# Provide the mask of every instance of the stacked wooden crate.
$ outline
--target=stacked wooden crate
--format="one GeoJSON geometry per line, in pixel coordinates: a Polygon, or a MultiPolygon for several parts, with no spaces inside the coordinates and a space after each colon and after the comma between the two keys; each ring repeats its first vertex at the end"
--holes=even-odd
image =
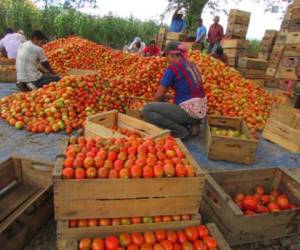
{"type": "Polygon", "coordinates": [[[265,75],[268,65],[268,61],[265,60],[265,59],[244,57],[239,59],[238,64],[238,69],[242,74],[245,78],[254,80],[256,82],[263,86],[264,84],[265,79],[265,75]]]}
{"type": "Polygon", "coordinates": [[[227,55],[229,64],[230,66],[235,67],[237,66],[238,58],[243,57],[244,57],[247,55],[247,51],[249,47],[249,41],[248,41],[244,39],[223,39],[221,43],[222,46],[226,55],[227,55]]]}
{"type": "Polygon", "coordinates": [[[160,27],[159,33],[157,35],[156,42],[157,44],[160,48],[162,51],[164,48],[164,47],[166,40],[167,29],[163,27],[161,29],[160,27]]]}
{"type": "Polygon", "coordinates": [[[273,47],[272,52],[270,56],[268,68],[266,72],[266,81],[265,83],[266,87],[277,88],[278,84],[275,78],[277,72],[280,65],[280,62],[285,49],[288,32],[279,32],[274,46],[273,47]]]}
{"type": "MultiPolygon", "coordinates": [[[[83,238],[87,237],[106,236],[110,234],[118,234],[124,232],[143,232],[156,229],[182,229],[190,225],[199,225],[201,221],[199,213],[199,209],[204,181],[204,173],[180,140],[176,140],[176,144],[186,160],[193,168],[196,172],[195,175],[189,177],[137,178],[106,178],[84,179],[64,179],[63,175],[66,146],[64,152],[58,157],[53,174],[54,192],[55,217],[58,222],[57,231],[58,245],[58,249],[69,249],[68,245],[78,241],[83,238]],[[99,220],[123,219],[127,222],[116,225],[109,224],[98,226],[96,225],[92,226],[74,227],[70,226],[71,221],[83,220],[87,221],[88,219],[99,220]],[[151,220],[156,217],[168,217],[172,218],[178,216],[182,218],[188,215],[188,219],[155,222],[151,220]],[[137,217],[148,220],[140,224],[132,224],[131,219],[137,217]]],[[[109,128],[117,122],[118,128],[134,130],[138,131],[145,139],[154,137],[160,139],[170,132],[164,130],[158,131],[149,124],[113,111],[101,116],[94,116],[88,119],[86,136],[90,139],[95,138],[102,141],[106,146],[112,138],[119,140],[127,137],[120,134],[113,129],[109,132],[109,128]],[[126,117],[135,123],[128,123],[126,117]],[[143,124],[150,126],[139,127],[143,124]]]]}
{"type": "Polygon", "coordinates": [[[272,50],[273,47],[275,43],[277,36],[278,32],[275,30],[266,30],[262,41],[260,47],[260,51],[258,57],[260,58],[268,61],[270,57],[272,50]]]}
{"type": "Polygon", "coordinates": [[[249,26],[251,13],[243,11],[236,9],[231,9],[229,14],[227,28],[226,33],[226,37],[229,38],[245,39],[248,29],[249,26]]]}

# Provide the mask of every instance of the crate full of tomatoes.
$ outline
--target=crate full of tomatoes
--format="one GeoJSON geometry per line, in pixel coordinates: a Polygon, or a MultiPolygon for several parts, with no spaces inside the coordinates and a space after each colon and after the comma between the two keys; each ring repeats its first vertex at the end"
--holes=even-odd
{"type": "Polygon", "coordinates": [[[63,157],[58,157],[54,171],[55,214],[56,220],[86,219],[93,218],[117,218],[142,216],[154,216],[194,214],[198,214],[204,181],[204,173],[197,164],[180,140],[179,141],[169,136],[156,139],[126,138],[98,139],[71,138],[70,143],[67,147],[63,157]]]}
{"type": "Polygon", "coordinates": [[[214,224],[211,223],[206,225],[201,225],[191,226],[179,229],[178,228],[174,228],[167,230],[155,229],[154,227],[152,230],[141,232],[136,231],[131,233],[126,232],[108,235],[106,236],[93,234],[89,237],[83,238],[77,241],[60,242],[59,249],[74,250],[82,250],[84,249],[97,250],[101,249],[106,250],[120,249],[129,250],[182,250],[194,250],[192,249],[201,250],[229,250],[231,249],[224,239],[222,235],[218,230],[214,224]]]}
{"type": "Polygon", "coordinates": [[[230,171],[214,171],[207,175],[203,200],[201,204],[201,214],[215,223],[228,241],[230,245],[239,245],[297,235],[300,230],[300,180],[290,170],[278,168],[272,168],[270,169],[261,169],[230,171]]]}

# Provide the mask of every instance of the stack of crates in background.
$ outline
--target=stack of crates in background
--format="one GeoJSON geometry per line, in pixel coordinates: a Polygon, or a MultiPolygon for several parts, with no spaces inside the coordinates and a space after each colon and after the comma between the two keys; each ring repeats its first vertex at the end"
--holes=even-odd
{"type": "Polygon", "coordinates": [[[289,13],[289,20],[287,25],[288,29],[288,32],[299,32],[300,30],[300,3],[295,3],[291,5],[290,4],[289,13]]]}
{"type": "Polygon", "coordinates": [[[239,59],[238,64],[238,69],[245,78],[253,80],[255,82],[261,86],[264,86],[265,79],[265,75],[268,65],[268,61],[264,60],[265,59],[255,58],[244,57],[239,59]]]}
{"type": "Polygon", "coordinates": [[[249,45],[249,41],[248,41],[244,39],[223,39],[221,43],[222,46],[224,50],[224,52],[227,56],[228,58],[228,62],[230,66],[235,67],[237,66],[238,58],[247,56],[249,45]]]}
{"type": "Polygon", "coordinates": [[[288,91],[289,92],[294,91],[299,92],[300,86],[299,82],[296,76],[295,69],[295,68],[299,63],[300,65],[300,32],[288,32],[287,34],[287,38],[284,51],[283,52],[277,72],[275,77],[278,85],[278,88],[284,91],[288,91]]]}
{"type": "Polygon", "coordinates": [[[291,10],[293,6],[293,4],[291,5],[289,5],[287,9],[286,13],[282,22],[281,25],[280,31],[287,31],[288,29],[289,24],[291,17],[291,10]]]}
{"type": "Polygon", "coordinates": [[[157,44],[160,48],[162,51],[164,48],[164,46],[166,41],[167,29],[165,27],[161,27],[159,30],[159,33],[157,35],[156,42],[157,44]]]}
{"type": "Polygon", "coordinates": [[[227,29],[226,33],[226,37],[229,38],[245,39],[248,29],[249,26],[251,13],[243,11],[236,9],[231,9],[229,14],[228,21],[227,29]]]}
{"type": "Polygon", "coordinates": [[[266,30],[262,41],[260,47],[260,49],[258,57],[260,58],[268,61],[270,57],[272,50],[273,47],[275,43],[278,33],[276,30],[266,30]]]}
{"type": "Polygon", "coordinates": [[[287,37],[288,32],[279,32],[274,46],[273,47],[272,52],[269,59],[269,64],[268,68],[266,72],[266,77],[265,86],[268,87],[272,88],[276,88],[278,87],[278,83],[275,79],[275,77],[280,65],[281,59],[283,55],[285,49],[287,37]]]}

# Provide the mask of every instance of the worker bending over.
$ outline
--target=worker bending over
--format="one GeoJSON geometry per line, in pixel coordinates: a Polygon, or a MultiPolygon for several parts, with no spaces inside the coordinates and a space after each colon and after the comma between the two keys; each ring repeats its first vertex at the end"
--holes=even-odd
{"type": "Polygon", "coordinates": [[[17,86],[23,91],[34,90],[32,89],[40,88],[44,85],[53,82],[59,81],[61,79],[56,75],[55,75],[49,64],[46,56],[42,47],[48,40],[46,36],[39,30],[37,30],[32,33],[31,40],[24,43],[19,46],[17,58],[16,63],[17,79],[18,81],[17,86]]]}
{"type": "Polygon", "coordinates": [[[170,42],[167,46],[165,51],[169,65],[165,72],[160,85],[154,97],[155,102],[145,105],[143,113],[146,120],[164,129],[170,129],[173,136],[182,139],[186,139],[190,133],[189,132],[189,128],[192,132],[193,129],[198,130],[200,122],[200,120],[206,116],[207,108],[207,100],[202,81],[201,75],[196,65],[193,64],[186,59],[186,50],[183,45],[177,42],[170,42]],[[170,87],[175,91],[174,104],[163,102],[170,87]]]}

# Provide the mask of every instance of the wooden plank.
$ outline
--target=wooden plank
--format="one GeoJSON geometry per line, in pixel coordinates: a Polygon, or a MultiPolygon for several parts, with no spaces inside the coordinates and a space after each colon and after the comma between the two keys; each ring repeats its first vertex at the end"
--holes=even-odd
{"type": "Polygon", "coordinates": [[[30,160],[23,160],[21,161],[22,167],[22,175],[23,183],[27,185],[32,185],[40,187],[44,187],[48,186],[52,184],[52,175],[54,162],[52,166],[35,163],[30,160]]]}
{"type": "Polygon", "coordinates": [[[257,58],[253,58],[243,57],[244,58],[240,58],[238,62],[238,67],[242,68],[251,69],[258,69],[266,70],[268,65],[268,62],[265,60],[257,58]]]}
{"type": "Polygon", "coordinates": [[[11,159],[11,158],[4,161],[5,162],[0,163],[0,190],[1,190],[11,183],[12,181],[16,180],[16,175],[13,167],[13,163],[11,159]]]}
{"type": "Polygon", "coordinates": [[[189,177],[173,178],[133,179],[94,179],[72,180],[56,180],[54,184],[55,194],[56,196],[66,200],[80,199],[84,200],[93,199],[111,199],[109,200],[118,199],[140,198],[149,197],[166,197],[189,196],[201,196],[204,182],[204,176],[199,177],[189,177]],[[72,190],[80,190],[81,195],[75,192],[72,190]]]}
{"type": "Polygon", "coordinates": [[[36,192],[37,192],[38,188],[33,186],[26,186],[22,184],[18,184],[6,194],[2,197],[0,199],[0,222],[1,222],[23,203],[27,200],[36,192]]]}
{"type": "Polygon", "coordinates": [[[190,214],[195,214],[199,211],[200,197],[184,197],[164,198],[142,199],[118,200],[71,200],[67,201],[63,200],[55,199],[55,216],[56,220],[65,220],[83,218],[116,218],[125,217],[146,216],[167,215],[190,214]]]}
{"type": "Polygon", "coordinates": [[[215,238],[217,240],[218,244],[218,249],[221,250],[231,250],[231,248],[226,241],[223,236],[217,228],[215,224],[214,223],[210,223],[206,225],[209,231],[209,234],[215,238]]]}
{"type": "Polygon", "coordinates": [[[174,221],[170,222],[150,223],[126,225],[112,226],[100,226],[96,227],[76,228],[68,228],[68,221],[57,221],[57,237],[62,240],[79,240],[83,238],[108,237],[106,236],[114,235],[118,236],[120,234],[125,232],[128,233],[139,232],[154,231],[159,229],[166,230],[180,230],[192,225],[192,226],[196,226],[200,224],[201,220],[200,216],[195,216],[192,220],[188,221],[174,221]]]}
{"type": "Polygon", "coordinates": [[[56,160],[53,171],[52,175],[54,179],[54,182],[56,179],[60,179],[62,178],[63,164],[65,158],[63,157],[58,157],[56,160]]]}

